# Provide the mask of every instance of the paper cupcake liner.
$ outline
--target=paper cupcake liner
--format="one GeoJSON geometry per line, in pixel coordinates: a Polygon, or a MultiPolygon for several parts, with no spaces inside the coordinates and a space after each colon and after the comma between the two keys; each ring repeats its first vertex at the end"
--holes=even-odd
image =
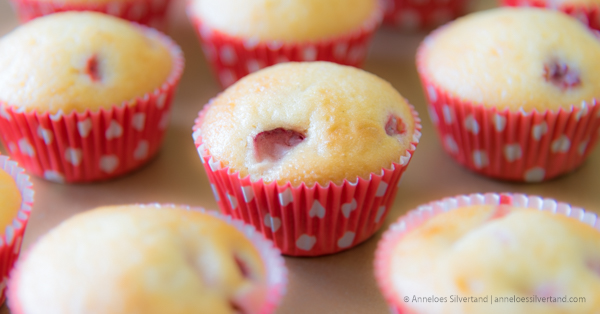
{"type": "Polygon", "coordinates": [[[536,182],[548,180],[571,171],[579,167],[592,151],[598,139],[600,124],[600,107],[595,99],[583,102],[579,108],[560,109],[556,111],[532,112],[501,110],[461,100],[446,92],[431,81],[423,69],[420,51],[417,55],[417,62],[422,83],[427,97],[429,116],[436,129],[445,151],[462,165],[478,173],[494,178],[513,181],[536,182]]]}
{"type": "Polygon", "coordinates": [[[170,0],[132,0],[126,1],[114,0],[110,2],[102,3],[94,3],[90,2],[84,3],[71,3],[61,0],[42,1],[36,0],[11,0],[13,6],[18,15],[21,22],[24,23],[35,18],[58,12],[71,11],[93,11],[103,13],[162,30],[166,30],[166,14],[170,0]]]}
{"type": "Polygon", "coordinates": [[[199,17],[194,16],[190,6],[188,6],[188,15],[196,31],[205,55],[222,86],[225,88],[231,85],[241,78],[260,69],[280,63],[294,61],[298,62],[307,61],[327,61],[349,66],[360,67],[367,56],[368,46],[373,34],[381,23],[382,13],[379,8],[359,29],[346,35],[313,42],[295,43],[287,43],[276,41],[270,41],[266,42],[255,39],[246,39],[228,35],[205,25],[199,17]]]}
{"type": "Polygon", "coordinates": [[[280,186],[276,182],[266,183],[261,180],[254,181],[248,176],[242,179],[238,172],[232,171],[213,158],[203,144],[202,137],[199,130],[204,112],[209,106],[205,106],[195,124],[193,136],[197,150],[205,169],[218,205],[223,213],[252,225],[275,244],[284,254],[294,256],[316,256],[335,253],[356,246],[370,237],[383,225],[386,216],[395,198],[399,182],[413,155],[421,135],[421,127],[417,112],[410,106],[415,120],[415,132],[409,148],[397,163],[393,162],[390,169],[384,169],[378,174],[372,172],[368,179],[360,178],[355,182],[344,181],[340,186],[331,182],[325,186],[318,184],[308,188],[304,183],[297,187],[292,186],[289,182],[280,186]]]}
{"type": "Polygon", "coordinates": [[[171,39],[155,30],[143,27],[145,31],[158,38],[169,47],[173,60],[173,68],[167,80],[163,85],[152,92],[108,109],[65,114],[60,111],[56,114],[25,112],[16,107],[0,102],[0,137],[13,158],[30,173],[55,182],[89,182],[110,179],[131,171],[145,164],[155,155],[160,147],[168,124],[172,99],[183,70],[184,62],[181,50],[171,39]]]}
{"type": "Polygon", "coordinates": [[[594,213],[586,212],[582,209],[551,199],[537,196],[529,196],[522,194],[500,193],[463,195],[432,202],[418,207],[400,218],[384,233],[375,253],[374,269],[378,285],[390,308],[392,313],[403,314],[418,314],[406,307],[405,303],[395,291],[389,271],[390,267],[391,254],[396,244],[407,234],[438,214],[466,206],[475,205],[495,205],[504,204],[519,207],[531,208],[567,216],[588,224],[600,231],[600,220],[594,213]]]}
{"type": "MultiPolygon", "coordinates": [[[[271,314],[277,308],[286,292],[287,286],[287,276],[288,272],[283,259],[279,250],[274,246],[272,242],[264,238],[255,228],[240,221],[213,211],[208,211],[202,208],[197,207],[181,206],[170,204],[161,204],[154,203],[139,206],[144,207],[167,208],[177,207],[209,214],[220,219],[236,228],[246,236],[253,244],[258,251],[264,264],[266,272],[268,289],[268,294],[267,298],[257,314],[271,314]]],[[[8,305],[12,314],[24,314],[16,292],[19,289],[13,288],[19,284],[19,270],[17,265],[11,275],[8,290],[8,305]]]]}
{"type": "Polygon", "coordinates": [[[386,0],[384,7],[384,18],[383,23],[386,25],[394,26],[404,30],[424,30],[439,26],[448,22],[464,14],[468,3],[468,0],[447,0],[443,1],[427,0],[386,0]]]}
{"type": "Polygon", "coordinates": [[[579,20],[584,24],[593,29],[600,30],[600,4],[596,4],[590,3],[577,5],[575,4],[563,4],[558,7],[555,7],[547,1],[541,0],[502,0],[501,2],[503,6],[522,7],[534,7],[554,9],[561,11],[579,20]]]}
{"type": "Polygon", "coordinates": [[[22,241],[33,204],[33,199],[34,193],[32,189],[32,185],[29,180],[29,176],[25,174],[24,169],[18,166],[16,162],[12,161],[6,156],[0,156],[0,168],[9,174],[15,181],[22,198],[21,206],[11,224],[5,228],[4,234],[0,235],[0,272],[2,282],[1,286],[0,305],[6,300],[6,286],[9,274],[12,269],[14,264],[19,257],[22,241]]]}

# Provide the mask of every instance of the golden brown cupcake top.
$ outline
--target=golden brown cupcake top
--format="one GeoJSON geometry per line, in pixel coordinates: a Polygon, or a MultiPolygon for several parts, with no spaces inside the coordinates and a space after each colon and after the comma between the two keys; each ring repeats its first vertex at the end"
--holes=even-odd
{"type": "Polygon", "coordinates": [[[268,40],[290,42],[312,41],[347,34],[360,28],[378,9],[376,0],[221,0],[217,1],[209,0],[193,0],[191,7],[192,13],[202,19],[204,25],[231,35],[260,40],[268,40]]]}
{"type": "Polygon", "coordinates": [[[11,224],[16,217],[22,203],[22,197],[15,181],[6,171],[0,169],[0,230],[4,231],[7,226],[11,224]]]}
{"type": "Polygon", "coordinates": [[[594,98],[600,98],[600,71],[595,70],[600,67],[600,40],[586,27],[573,18],[561,13],[548,10],[529,8],[502,8],[472,14],[459,19],[440,29],[426,39],[420,48],[421,71],[436,85],[458,98],[486,106],[525,111],[566,108],[581,106],[583,101],[589,102],[594,98]]]}
{"type": "Polygon", "coordinates": [[[406,307],[420,313],[496,313],[537,314],[570,313],[593,314],[600,308],[600,232],[592,227],[573,218],[534,209],[517,208],[506,205],[472,205],[437,215],[408,233],[398,241],[391,254],[390,275],[397,294],[403,297],[409,296],[410,302],[403,303],[406,307]],[[445,298],[446,302],[413,302],[413,295],[425,297],[436,296],[445,298]],[[540,302],[540,298],[562,298],[557,302],[540,302]],[[585,302],[568,300],[562,301],[564,297],[585,298],[585,302]],[[478,298],[477,303],[473,300],[458,302],[459,297],[478,298]],[[515,297],[526,301],[516,302],[515,297]]]}
{"type": "Polygon", "coordinates": [[[73,111],[82,112],[88,110],[95,111],[101,108],[110,108],[151,92],[165,83],[172,69],[173,60],[169,49],[158,37],[157,33],[146,32],[124,20],[98,13],[88,12],[67,12],[54,14],[36,19],[19,27],[0,40],[0,101],[27,111],[33,111],[55,113],[60,110],[67,114],[73,111]]]}
{"type": "Polygon", "coordinates": [[[177,208],[166,208],[130,205],[126,206],[104,207],[76,215],[61,224],[39,240],[19,263],[17,281],[14,285],[16,301],[22,308],[22,314],[141,314],[238,313],[236,309],[255,314],[266,298],[266,271],[256,248],[237,228],[209,214],[177,208]]]}
{"type": "Polygon", "coordinates": [[[289,182],[297,186],[303,182],[310,186],[316,183],[326,185],[331,181],[339,185],[344,179],[353,182],[359,177],[367,178],[372,173],[380,174],[383,168],[391,168],[392,162],[398,162],[411,146],[410,142],[419,136],[411,109],[407,102],[390,84],[376,76],[356,68],[325,62],[281,64],[259,71],[244,78],[211,101],[199,128],[205,147],[216,160],[245,176],[249,175],[254,180],[276,181],[281,184],[289,182]]]}

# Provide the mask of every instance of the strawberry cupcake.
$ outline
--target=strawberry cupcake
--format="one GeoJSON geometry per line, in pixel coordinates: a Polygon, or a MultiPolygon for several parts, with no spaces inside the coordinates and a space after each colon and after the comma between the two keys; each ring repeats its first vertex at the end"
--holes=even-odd
{"type": "Polygon", "coordinates": [[[16,162],[10,160],[5,156],[0,156],[0,226],[4,232],[0,236],[0,274],[2,281],[0,293],[0,304],[4,303],[6,298],[5,294],[6,282],[15,262],[19,256],[22,241],[33,204],[33,194],[32,185],[29,180],[29,176],[25,174],[23,169],[18,166],[16,162]]]}
{"type": "Polygon", "coordinates": [[[415,111],[391,85],[376,76],[356,68],[325,62],[284,63],[259,71],[241,80],[213,99],[201,112],[194,128],[195,143],[222,212],[252,224],[286,254],[300,256],[313,256],[333,253],[350,248],[364,241],[380,228],[394,200],[399,180],[408,165],[420,137],[420,122],[415,111]]]}
{"type": "Polygon", "coordinates": [[[201,210],[178,206],[153,204],[103,207],[76,215],[64,222],[37,241],[18,264],[11,276],[9,287],[9,306],[13,314],[59,313],[64,314],[95,313],[100,314],[121,314],[142,313],[146,314],[233,313],[264,314],[272,313],[285,291],[287,273],[280,253],[253,228],[235,220],[201,210]]]}
{"type": "Polygon", "coordinates": [[[197,32],[205,53],[223,87],[229,86],[239,79],[262,68],[282,62],[295,61],[328,61],[346,65],[360,66],[366,56],[371,36],[380,24],[382,13],[382,9],[378,0],[242,0],[191,0],[188,7],[188,14],[197,32]]]}
{"type": "Polygon", "coordinates": [[[64,12],[37,19],[19,27],[0,39],[0,137],[10,153],[29,173],[57,182],[87,182],[109,179],[122,175],[142,166],[154,156],[160,147],[169,120],[170,104],[183,69],[183,57],[179,48],[172,40],[153,29],[134,25],[117,18],[95,12],[64,12]]]}
{"type": "Polygon", "coordinates": [[[384,235],[376,251],[375,270],[379,286],[394,313],[432,314],[437,313],[471,314],[476,313],[504,313],[527,314],[568,313],[595,314],[600,306],[600,223],[596,215],[554,200],[515,194],[495,194],[491,193],[448,198],[419,207],[398,220],[384,235]]]}
{"type": "Polygon", "coordinates": [[[502,0],[502,4],[506,6],[521,7],[537,7],[557,10],[572,16],[576,18],[589,27],[596,30],[600,30],[600,0],[502,0]]]}
{"type": "Polygon", "coordinates": [[[162,30],[166,29],[167,10],[170,2],[169,0],[11,0],[12,4],[16,11],[20,19],[23,23],[38,17],[59,12],[70,11],[93,11],[115,16],[130,21],[162,30]]]}
{"type": "Polygon", "coordinates": [[[600,95],[600,72],[595,70],[600,64],[600,42],[590,30],[569,16],[554,11],[531,8],[501,8],[469,15],[435,31],[424,40],[417,52],[417,66],[428,99],[430,116],[446,152],[461,164],[474,171],[493,178],[516,181],[537,182],[550,179],[572,171],[582,164],[596,144],[600,122],[600,112],[597,102],[600,95]]]}

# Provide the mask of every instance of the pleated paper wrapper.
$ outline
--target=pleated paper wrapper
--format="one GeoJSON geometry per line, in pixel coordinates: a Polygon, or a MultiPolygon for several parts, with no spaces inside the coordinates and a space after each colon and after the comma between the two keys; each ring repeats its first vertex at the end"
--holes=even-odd
{"type": "Polygon", "coordinates": [[[385,25],[392,26],[405,31],[415,31],[431,29],[446,23],[464,14],[466,10],[468,2],[467,0],[447,0],[443,1],[435,0],[384,0],[384,18],[383,22],[385,25]]]}
{"type": "Polygon", "coordinates": [[[392,253],[395,246],[409,233],[437,215],[462,207],[474,205],[497,205],[504,204],[516,207],[531,208],[571,217],[587,224],[600,231],[600,221],[595,214],[552,199],[535,196],[528,196],[523,194],[501,193],[480,194],[463,195],[447,198],[420,206],[401,217],[389,227],[378,244],[375,254],[374,269],[378,285],[389,306],[391,314],[420,314],[408,306],[402,299],[403,295],[396,294],[390,273],[392,253]]]}
{"type": "Polygon", "coordinates": [[[526,182],[538,182],[551,179],[573,171],[582,164],[592,151],[598,139],[600,124],[600,107],[596,99],[591,99],[566,109],[527,112],[521,111],[501,110],[494,107],[471,103],[454,96],[435,84],[427,75],[422,65],[422,49],[417,55],[417,65],[428,103],[429,116],[437,132],[445,151],[460,164],[473,171],[497,179],[526,182]]]}
{"type": "Polygon", "coordinates": [[[272,41],[261,41],[250,38],[241,38],[229,35],[209,27],[198,17],[193,14],[190,6],[188,6],[188,15],[196,31],[205,55],[212,67],[221,85],[225,88],[248,74],[269,66],[284,62],[321,61],[327,61],[349,66],[360,67],[367,56],[368,47],[373,34],[381,24],[382,16],[382,11],[380,7],[374,11],[373,15],[358,29],[344,35],[313,42],[303,42],[299,43],[272,41]]]}
{"type": "MultiPolygon", "coordinates": [[[[279,250],[267,239],[253,227],[239,220],[218,213],[214,211],[209,211],[202,208],[194,207],[180,206],[169,204],[148,204],[139,206],[146,207],[163,208],[167,210],[174,207],[180,208],[182,207],[192,211],[198,211],[203,213],[207,213],[220,219],[236,228],[246,236],[252,243],[259,253],[266,270],[266,278],[268,289],[267,296],[257,314],[268,314],[273,313],[280,303],[286,292],[287,286],[287,276],[288,272],[283,258],[279,250]]],[[[12,314],[25,314],[19,301],[19,297],[16,293],[19,282],[19,267],[17,266],[11,277],[8,290],[9,299],[8,304],[12,314]]]]}
{"type": "Polygon", "coordinates": [[[254,181],[248,176],[243,178],[213,158],[203,144],[202,137],[198,129],[201,124],[204,111],[200,112],[194,131],[194,140],[218,204],[223,213],[252,225],[274,243],[284,254],[294,256],[317,256],[335,253],[354,247],[369,238],[381,227],[390,208],[394,201],[400,179],[413,155],[420,138],[421,125],[416,111],[411,107],[415,123],[415,130],[411,144],[404,155],[388,169],[384,169],[378,174],[372,173],[368,179],[360,178],[355,182],[344,181],[340,186],[331,183],[326,186],[316,185],[308,188],[305,184],[295,187],[288,183],[280,186],[276,182],[266,183],[261,180],[254,181]]]}
{"type": "Polygon", "coordinates": [[[4,232],[0,237],[0,272],[2,282],[0,300],[0,306],[6,299],[6,286],[9,275],[13,267],[19,256],[23,238],[28,221],[32,210],[34,193],[29,177],[25,172],[15,161],[11,161],[7,156],[0,156],[0,168],[11,176],[14,180],[21,195],[22,202],[16,216],[10,225],[5,227],[4,232]]]}
{"type": "Polygon", "coordinates": [[[93,11],[115,16],[120,18],[165,31],[167,27],[167,10],[171,0],[141,0],[96,2],[90,1],[75,3],[69,3],[69,1],[51,0],[47,1],[25,0],[10,0],[21,22],[24,23],[38,17],[54,13],[68,11],[93,11]]]}
{"type": "Polygon", "coordinates": [[[0,102],[0,138],[12,157],[31,174],[53,181],[70,183],[100,181],[117,177],[132,171],[144,165],[158,152],[170,119],[171,103],[184,66],[184,61],[182,53],[178,46],[166,36],[153,29],[140,26],[144,30],[159,38],[169,47],[173,60],[173,68],[166,82],[152,92],[110,108],[93,111],[64,113],[60,111],[55,114],[22,111],[18,107],[0,102]]]}

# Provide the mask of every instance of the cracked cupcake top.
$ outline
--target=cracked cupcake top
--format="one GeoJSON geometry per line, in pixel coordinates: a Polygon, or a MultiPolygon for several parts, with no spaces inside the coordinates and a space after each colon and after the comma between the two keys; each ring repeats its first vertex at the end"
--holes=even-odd
{"type": "Polygon", "coordinates": [[[434,216],[402,237],[392,249],[389,271],[396,294],[410,297],[403,305],[420,313],[570,313],[593,314],[600,306],[600,232],[592,227],[573,218],[532,209],[518,208],[505,205],[476,205],[460,208],[434,216]],[[490,298],[509,297],[584,297],[586,302],[516,302],[493,302],[490,298]],[[413,302],[413,295],[425,297],[446,297],[446,302],[413,302]],[[488,297],[487,302],[462,302],[452,301],[451,297],[488,297]]]}
{"type": "Polygon", "coordinates": [[[13,293],[22,309],[22,314],[74,314],[78,313],[101,314],[165,314],[213,313],[217,314],[256,313],[265,300],[267,292],[266,271],[256,248],[237,228],[214,216],[204,213],[177,208],[166,208],[130,205],[100,208],[77,215],[62,223],[40,239],[18,264],[19,273],[13,288],[17,290],[13,293]]]}
{"type": "Polygon", "coordinates": [[[289,42],[295,42],[319,40],[334,36],[340,36],[358,29],[372,16],[377,8],[377,0],[235,0],[193,0],[191,7],[193,14],[200,18],[205,25],[230,35],[261,40],[269,40],[289,42]]]}
{"type": "Polygon", "coordinates": [[[432,82],[456,97],[479,104],[524,111],[567,108],[573,105],[577,107],[584,101],[590,101],[594,98],[600,98],[600,58],[600,41],[591,31],[576,20],[561,13],[548,10],[528,8],[501,8],[468,15],[442,27],[424,41],[419,50],[420,69],[432,82]]]}
{"type": "Polygon", "coordinates": [[[198,128],[205,147],[216,160],[236,171],[243,177],[250,175],[253,180],[263,179],[267,182],[276,181],[281,184],[290,182],[297,187],[303,182],[309,186],[319,183],[324,186],[331,182],[339,184],[345,179],[353,182],[359,177],[367,178],[372,173],[379,174],[383,168],[389,168],[403,156],[418,133],[411,109],[405,99],[388,83],[374,75],[355,68],[324,62],[307,63],[287,63],[265,69],[244,78],[211,101],[198,128]]]}
{"type": "Polygon", "coordinates": [[[74,111],[83,112],[87,109],[95,111],[101,108],[109,108],[153,91],[166,81],[172,69],[172,57],[169,50],[154,33],[145,32],[126,21],[99,13],[85,12],[68,12],[55,14],[36,19],[19,27],[0,39],[0,101],[30,111],[57,113],[61,109],[65,114],[74,111]]]}

